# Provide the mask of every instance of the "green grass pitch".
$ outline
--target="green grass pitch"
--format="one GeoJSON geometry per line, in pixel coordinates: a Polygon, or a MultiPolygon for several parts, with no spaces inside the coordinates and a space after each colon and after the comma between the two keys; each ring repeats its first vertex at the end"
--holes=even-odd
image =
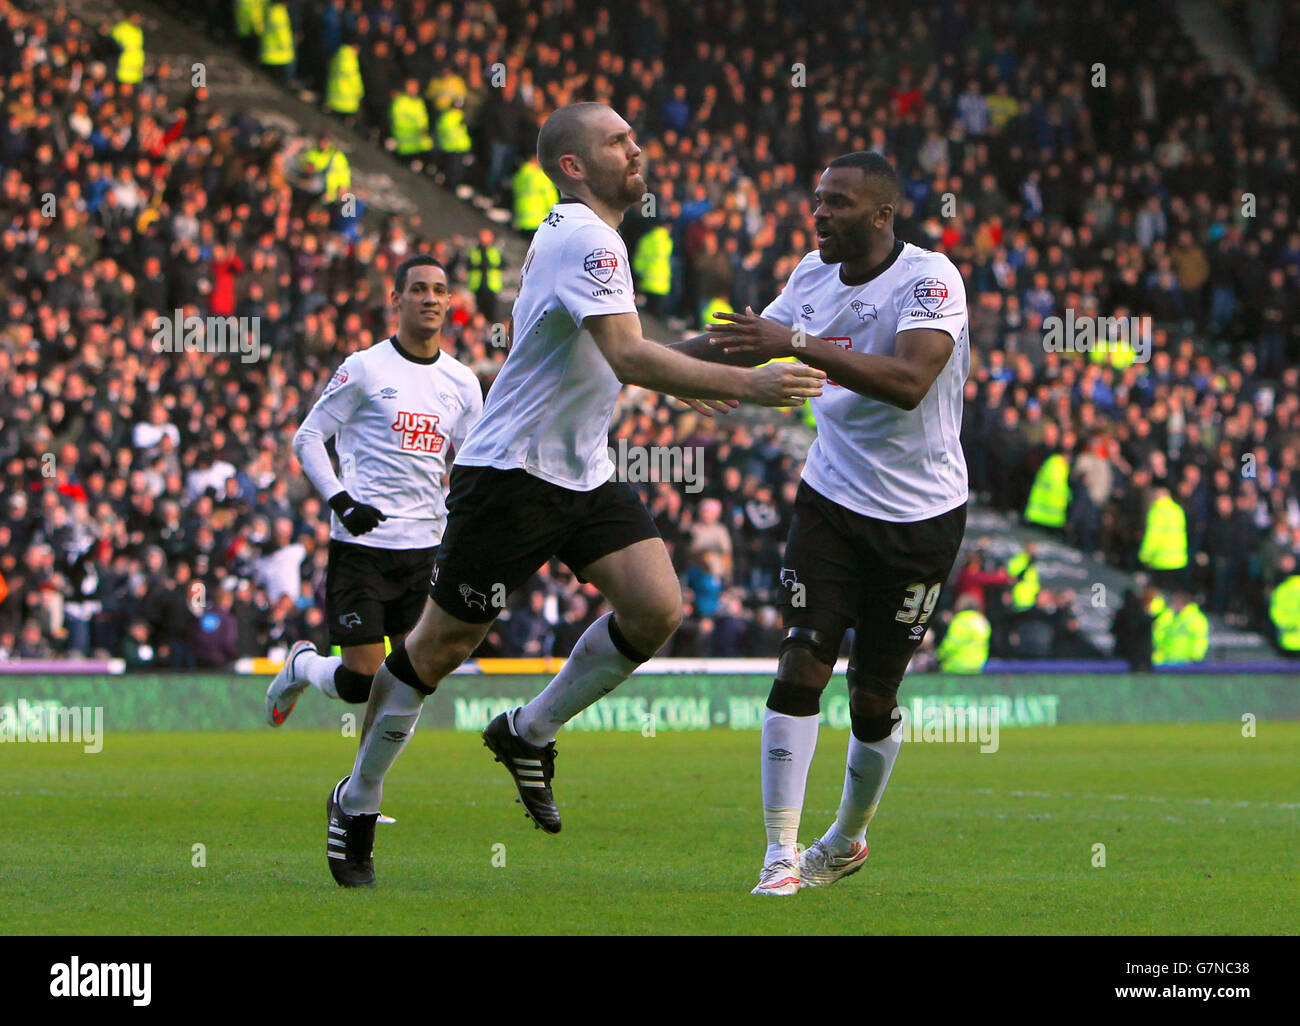
{"type": "MultiPolygon", "coordinates": [[[[0,837],[0,934],[590,933],[609,934],[1282,934],[1294,929],[1300,723],[1260,723],[1257,738],[1242,738],[1240,724],[1076,726],[1004,730],[997,754],[979,754],[976,745],[906,743],[868,840],[873,854],[862,873],[831,887],[772,900],[750,896],[763,851],[756,732],[562,735],[555,784],[565,826],[559,837],[544,835],[524,819],[507,776],[473,735],[431,730],[418,733],[388,781],[383,807],[400,822],[376,828],[377,890],[355,892],[336,889],[326,868],[324,806],[329,787],[350,768],[356,741],[319,731],[108,735],[102,754],[88,755],[72,744],[0,745],[0,780],[6,823],[0,837]],[[1105,846],[1105,867],[1094,866],[1098,844],[1105,846]],[[207,865],[194,866],[200,844],[207,865]]],[[[808,843],[828,826],[839,798],[847,733],[823,729],[810,779],[801,842],[808,843]]]]}

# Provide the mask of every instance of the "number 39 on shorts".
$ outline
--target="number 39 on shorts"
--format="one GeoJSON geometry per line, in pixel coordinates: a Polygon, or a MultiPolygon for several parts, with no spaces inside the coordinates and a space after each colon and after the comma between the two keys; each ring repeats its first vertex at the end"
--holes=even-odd
{"type": "Polygon", "coordinates": [[[928,588],[924,582],[909,586],[903,605],[896,614],[896,620],[906,624],[926,624],[937,603],[941,587],[939,582],[928,588]]]}

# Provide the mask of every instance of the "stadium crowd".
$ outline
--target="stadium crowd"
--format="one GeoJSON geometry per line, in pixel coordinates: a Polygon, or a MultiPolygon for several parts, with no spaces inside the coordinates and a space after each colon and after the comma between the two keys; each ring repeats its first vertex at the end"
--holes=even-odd
{"type": "MultiPolygon", "coordinates": [[[[540,120],[558,103],[607,99],[636,129],[649,170],[655,216],[634,209],[623,227],[649,309],[694,329],[718,309],[762,308],[810,248],[811,187],[828,158],[858,148],[886,152],[903,178],[897,236],[948,253],[967,281],[974,357],[962,433],[974,494],[1128,570],[1151,570],[1168,589],[1201,592],[1209,609],[1266,629],[1274,587],[1292,575],[1300,543],[1300,381],[1300,233],[1291,199],[1300,119],[1272,125],[1239,80],[1215,74],[1145,1],[1116,16],[1097,3],[1050,11],[1025,4],[950,4],[934,19],[901,2],[802,5],[639,3],[582,14],[573,0],[505,3],[339,0],[323,4],[209,5],[212,33],[236,38],[286,85],[311,88],[327,107],[482,203],[513,206],[514,228],[526,234],[539,206],[528,159],[540,120]],[[1071,309],[1078,316],[1151,317],[1151,361],[1043,352],[1044,319],[1071,309]],[[1183,514],[1181,567],[1168,504],[1183,514]]],[[[470,276],[491,240],[445,239],[408,217],[341,222],[335,205],[303,196],[292,173],[302,146],[248,117],[212,111],[201,88],[175,108],[158,84],[171,70],[146,61],[134,83],[134,34],[0,0],[0,290],[0,453],[7,493],[0,519],[0,653],[27,658],[109,652],[135,666],[220,666],[303,636],[325,645],[321,611],[328,521],[289,450],[293,431],[342,357],[389,334],[385,301],[396,263],[416,251],[440,256],[458,283],[447,340],[488,386],[505,352],[492,344],[492,275],[470,276]],[[153,317],[174,311],[257,318],[265,360],[156,351],[153,317]]],[[[703,488],[644,487],[683,579],[689,614],[668,655],[773,655],[779,638],[775,585],[798,472],[800,419],[707,421],[665,399],[627,389],[613,431],[631,444],[705,448],[703,488]]],[[[563,654],[601,609],[564,569],[553,564],[522,592],[485,644],[491,654],[563,654]]],[[[988,609],[1005,651],[1022,644],[1009,619],[988,609]]],[[[1051,618],[1070,631],[1069,596],[1048,596],[1051,618]]],[[[984,606],[985,588],[962,592],[984,606]]]]}

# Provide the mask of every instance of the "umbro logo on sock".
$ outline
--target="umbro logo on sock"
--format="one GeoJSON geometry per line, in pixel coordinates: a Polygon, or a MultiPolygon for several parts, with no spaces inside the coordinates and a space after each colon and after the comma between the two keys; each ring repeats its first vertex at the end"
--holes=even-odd
{"type": "Polygon", "coordinates": [[[399,742],[406,738],[406,732],[394,730],[385,731],[383,736],[384,738],[393,742],[399,742]]]}
{"type": "Polygon", "coordinates": [[[774,748],[767,750],[771,761],[792,761],[792,752],[783,748],[774,748]]]}

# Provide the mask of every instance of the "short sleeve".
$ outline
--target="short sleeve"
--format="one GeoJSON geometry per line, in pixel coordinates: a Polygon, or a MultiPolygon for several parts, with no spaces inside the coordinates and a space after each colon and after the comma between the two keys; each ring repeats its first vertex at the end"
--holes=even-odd
{"type": "Polygon", "coordinates": [[[463,409],[450,436],[453,448],[458,452],[471,431],[481,418],[483,409],[483,397],[477,376],[462,385],[461,392],[463,403],[463,409]]]}
{"type": "Polygon", "coordinates": [[[791,286],[798,273],[797,266],[790,276],[781,292],[763,309],[762,316],[780,323],[786,326],[792,326],[795,322],[795,315],[791,298],[793,291],[791,286]]]}
{"type": "Polygon", "coordinates": [[[941,329],[951,335],[956,343],[967,322],[966,298],[964,284],[956,267],[947,259],[940,256],[936,259],[928,259],[922,262],[900,288],[898,308],[900,312],[896,332],[920,328],[941,329]]]}
{"type": "Polygon", "coordinates": [[[576,324],[581,325],[586,317],[637,312],[634,291],[626,249],[620,237],[609,228],[598,225],[586,225],[574,231],[564,246],[561,262],[556,274],[556,294],[576,324]]]}

